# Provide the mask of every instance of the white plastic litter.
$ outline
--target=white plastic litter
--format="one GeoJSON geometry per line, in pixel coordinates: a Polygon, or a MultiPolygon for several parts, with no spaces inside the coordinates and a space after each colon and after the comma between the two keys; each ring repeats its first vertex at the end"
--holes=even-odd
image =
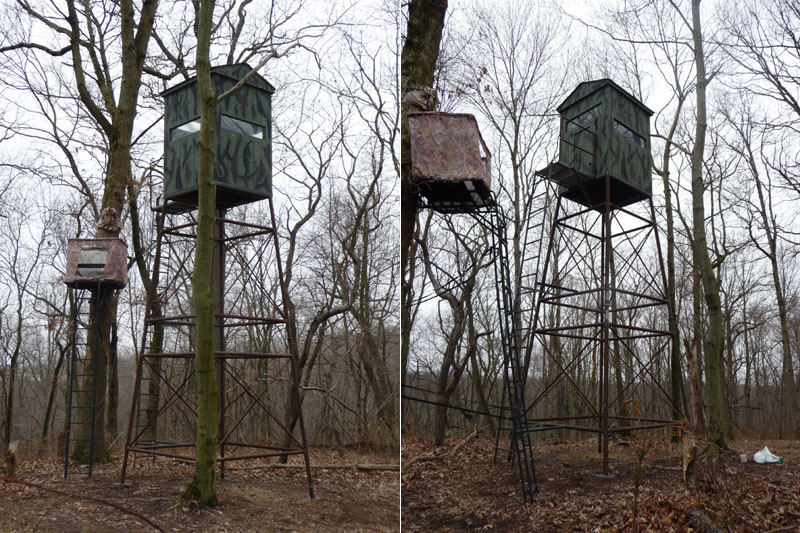
{"type": "Polygon", "coordinates": [[[779,461],[779,457],[773,454],[769,450],[766,446],[761,450],[754,454],[754,461],[759,464],[768,463],[776,463],[779,461]]]}

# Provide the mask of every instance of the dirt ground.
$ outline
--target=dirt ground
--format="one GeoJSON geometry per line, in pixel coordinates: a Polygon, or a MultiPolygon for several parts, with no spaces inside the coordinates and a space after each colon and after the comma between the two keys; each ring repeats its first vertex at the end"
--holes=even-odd
{"type": "MultiPolygon", "coordinates": [[[[58,494],[19,484],[0,481],[0,531],[85,532],[135,532],[158,531],[141,518],[127,512],[138,513],[166,532],[290,532],[330,531],[335,532],[399,532],[400,479],[398,471],[318,468],[312,470],[317,499],[309,500],[304,470],[265,468],[257,461],[231,463],[228,478],[217,482],[221,505],[212,509],[200,508],[180,500],[180,494],[191,479],[194,467],[169,460],[139,460],[136,469],[129,470],[129,487],[118,486],[120,466],[116,464],[97,466],[91,480],[79,475],[63,480],[63,463],[53,459],[20,461],[16,474],[17,479],[57,490],[66,494],[58,494]],[[96,498],[121,507],[115,507],[84,497],[96,498]]],[[[397,464],[397,456],[385,456],[354,449],[327,448],[311,450],[312,464],[324,465],[345,464],[397,464]]]]}
{"type": "Polygon", "coordinates": [[[440,460],[420,461],[402,469],[402,532],[531,531],[633,531],[635,498],[639,531],[800,531],[800,441],[741,440],[731,443],[734,452],[704,464],[701,485],[691,491],[682,480],[682,446],[667,442],[666,438],[628,441],[610,444],[610,461],[613,478],[601,479],[602,460],[593,441],[534,444],[538,490],[533,504],[523,506],[516,466],[493,463],[494,439],[477,438],[465,444],[453,458],[448,453],[458,441],[457,437],[437,449],[428,439],[403,436],[403,465],[420,456],[443,456],[440,460]],[[760,465],[753,462],[753,453],[767,445],[774,454],[785,456],[785,464],[760,465]],[[638,500],[634,490],[634,475],[638,469],[637,451],[648,447],[642,463],[638,500]],[[749,462],[742,464],[738,455],[747,453],[749,462]]]}

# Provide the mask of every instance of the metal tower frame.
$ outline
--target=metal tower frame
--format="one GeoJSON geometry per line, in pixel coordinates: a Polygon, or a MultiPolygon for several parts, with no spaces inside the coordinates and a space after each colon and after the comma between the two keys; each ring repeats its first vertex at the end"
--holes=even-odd
{"type": "Polygon", "coordinates": [[[663,395],[672,406],[672,400],[649,367],[674,341],[672,333],[641,321],[645,313],[654,316],[661,308],[667,317],[670,304],[666,296],[666,277],[657,228],[652,197],[648,197],[648,209],[644,215],[628,207],[617,206],[611,199],[611,175],[598,177],[605,183],[604,199],[599,203],[570,212],[561,193],[558,197],[544,265],[538,287],[533,333],[546,358],[559,372],[538,391],[526,410],[528,414],[565,378],[570,384],[590,413],[575,415],[528,419],[533,431],[563,429],[598,433],[598,450],[603,456],[603,473],[609,475],[608,442],[611,433],[679,426],[683,421],[612,415],[611,408],[624,401],[622,395],[634,387],[647,386],[663,395]],[[612,344],[627,352],[633,364],[626,369],[628,379],[617,385],[621,393],[611,398],[609,388],[609,373],[612,344]],[[583,359],[597,355],[599,363],[599,383],[590,383],[589,388],[596,388],[596,404],[589,397],[593,394],[574,380],[569,371],[583,359]],[[583,344],[565,365],[555,350],[564,338],[583,344]],[[655,239],[656,260],[644,256],[645,246],[651,236],[655,239]],[[553,268],[554,256],[562,247],[569,255],[557,269],[553,268]],[[559,312],[564,310],[579,313],[578,320],[566,321],[559,318],[559,312]],[[641,357],[641,344],[650,341],[650,357],[641,357]],[[615,255],[620,241],[628,255],[615,255]],[[548,310],[556,319],[547,324],[544,318],[548,310]],[[600,269],[596,272],[598,254],[600,269]],[[650,382],[640,381],[644,377],[650,382]]]}
{"type": "MultiPolygon", "coordinates": [[[[282,269],[272,198],[269,203],[271,227],[225,218],[223,213],[217,213],[215,234],[218,274],[215,281],[221,303],[225,292],[224,261],[226,250],[237,252],[237,246],[252,241],[253,237],[268,236],[261,246],[274,245],[280,303],[260,286],[259,298],[277,310],[277,316],[255,316],[225,313],[218,305],[215,315],[219,333],[214,353],[217,371],[219,421],[218,432],[218,464],[224,478],[226,462],[248,459],[302,455],[304,459],[309,495],[314,496],[306,434],[300,400],[298,363],[290,353],[276,353],[265,350],[246,352],[228,349],[225,344],[225,332],[234,333],[248,327],[286,327],[287,336],[294,333],[287,323],[288,312],[287,305],[288,294],[282,269]],[[236,431],[253,412],[265,414],[293,444],[290,448],[235,439],[236,431]],[[269,387],[257,388],[258,383],[275,383],[279,380],[290,382],[291,401],[297,406],[300,438],[276,415],[264,397],[269,387]],[[248,367],[270,364],[283,364],[278,372],[290,373],[287,378],[258,372],[255,380],[248,378],[242,370],[248,367]],[[229,412],[233,412],[230,425],[226,424],[229,412]],[[231,380],[232,388],[225,385],[227,379],[231,380]]],[[[196,420],[196,409],[190,393],[194,382],[194,353],[191,349],[192,330],[195,326],[195,315],[169,306],[184,288],[179,285],[178,274],[191,275],[187,263],[193,255],[197,222],[174,220],[186,210],[166,202],[159,210],[152,281],[147,294],[144,329],[142,336],[120,480],[125,483],[130,454],[139,455],[158,456],[194,462],[193,454],[179,453],[180,449],[191,450],[195,447],[194,434],[179,442],[160,439],[158,432],[160,420],[170,409],[188,421],[196,420]],[[157,326],[172,332],[185,351],[151,353],[149,341],[157,326]],[[182,367],[182,376],[168,376],[161,362],[169,362],[182,367]],[[154,302],[168,311],[166,316],[154,316],[154,302]],[[151,408],[150,401],[154,393],[159,401],[156,409],[151,408]],[[143,383],[148,383],[147,392],[143,392],[143,383]]],[[[263,275],[253,271],[246,261],[241,261],[243,271],[239,274],[244,283],[263,283],[263,275]]]]}

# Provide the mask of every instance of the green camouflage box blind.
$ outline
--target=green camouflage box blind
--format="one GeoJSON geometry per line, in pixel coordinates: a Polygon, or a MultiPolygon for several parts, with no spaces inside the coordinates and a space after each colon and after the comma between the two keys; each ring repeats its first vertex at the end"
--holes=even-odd
{"type": "Polygon", "coordinates": [[[593,185],[585,180],[599,179],[608,174],[620,181],[622,185],[634,187],[635,191],[625,191],[626,195],[643,199],[652,194],[649,119],[653,112],[611,80],[601,79],[580,84],[558,108],[561,118],[559,167],[575,172],[560,171],[553,179],[561,184],[567,190],[582,186],[593,185]]]}
{"type": "MultiPolygon", "coordinates": [[[[218,104],[215,127],[215,149],[214,180],[217,185],[217,207],[230,207],[260,200],[271,196],[271,98],[274,88],[261,76],[254,73],[241,88],[218,104]]],[[[192,78],[163,92],[165,103],[165,140],[164,187],[166,199],[190,206],[197,205],[197,167],[200,112],[196,79],[192,78]]],[[[219,95],[229,90],[252,69],[245,63],[213,67],[211,79],[215,93],[219,95]]]]}

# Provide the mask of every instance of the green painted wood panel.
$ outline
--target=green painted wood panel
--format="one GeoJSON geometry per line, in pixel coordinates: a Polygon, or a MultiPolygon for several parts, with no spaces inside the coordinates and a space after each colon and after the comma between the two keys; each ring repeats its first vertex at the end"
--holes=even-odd
{"type": "Polygon", "coordinates": [[[611,80],[605,79],[581,83],[558,108],[561,117],[561,142],[559,163],[589,178],[597,178],[609,174],[649,195],[652,191],[652,182],[649,119],[653,112],[611,80]]]}
{"type": "MultiPolygon", "coordinates": [[[[215,126],[215,151],[214,180],[217,185],[217,204],[221,207],[229,207],[257,201],[271,196],[272,175],[271,152],[271,98],[274,88],[262,77],[254,73],[241,88],[218,104],[215,126]]],[[[165,100],[164,132],[165,138],[164,186],[166,199],[189,205],[196,205],[198,136],[200,115],[196,80],[192,78],[162,93],[165,100]]],[[[238,64],[212,68],[212,84],[216,93],[220,95],[231,89],[251,69],[248,65],[238,64]]]]}

